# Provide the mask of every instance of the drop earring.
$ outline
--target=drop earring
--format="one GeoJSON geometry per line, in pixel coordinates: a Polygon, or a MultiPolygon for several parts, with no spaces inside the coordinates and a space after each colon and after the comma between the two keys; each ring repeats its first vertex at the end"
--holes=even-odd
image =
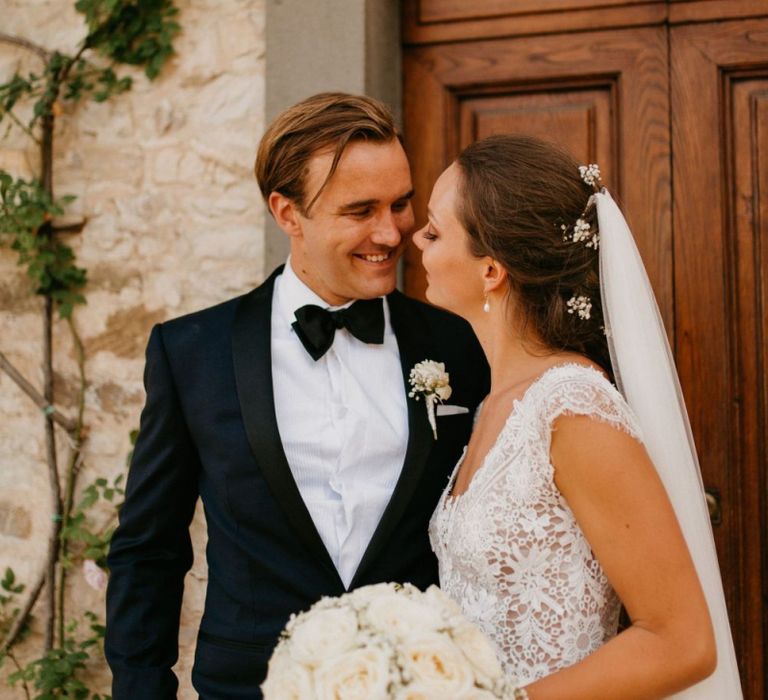
{"type": "Polygon", "coordinates": [[[489,301],[487,293],[484,298],[483,310],[486,314],[490,312],[490,306],[489,301]]]}

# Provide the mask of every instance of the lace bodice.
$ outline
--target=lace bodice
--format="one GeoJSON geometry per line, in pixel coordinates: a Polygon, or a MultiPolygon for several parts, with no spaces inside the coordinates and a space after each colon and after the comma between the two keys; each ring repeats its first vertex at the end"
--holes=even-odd
{"type": "Polygon", "coordinates": [[[511,412],[496,441],[472,479],[466,492],[456,497],[448,496],[461,461],[457,464],[430,523],[430,541],[439,561],[441,587],[459,603],[467,617],[476,622],[495,644],[507,674],[527,683],[579,661],[616,634],[620,603],[567,504],[554,483],[554,469],[549,456],[553,421],[562,414],[586,415],[618,427],[640,440],[636,421],[621,395],[598,371],[581,365],[571,364],[552,367],[530,386],[522,399],[515,401],[511,412]]]}

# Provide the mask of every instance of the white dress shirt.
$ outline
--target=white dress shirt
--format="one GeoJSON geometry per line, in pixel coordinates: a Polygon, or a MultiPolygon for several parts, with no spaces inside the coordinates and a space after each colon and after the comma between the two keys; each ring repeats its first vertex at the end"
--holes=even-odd
{"type": "Polygon", "coordinates": [[[385,329],[383,345],[366,344],[351,335],[347,329],[337,329],[331,348],[316,362],[308,354],[292,327],[297,309],[307,304],[331,308],[296,276],[289,259],[283,272],[275,281],[271,320],[271,349],[274,397],[278,428],[288,463],[303,500],[344,584],[348,587],[394,490],[404,462],[408,435],[407,405],[397,342],[391,326],[387,299],[383,298],[385,329]]]}

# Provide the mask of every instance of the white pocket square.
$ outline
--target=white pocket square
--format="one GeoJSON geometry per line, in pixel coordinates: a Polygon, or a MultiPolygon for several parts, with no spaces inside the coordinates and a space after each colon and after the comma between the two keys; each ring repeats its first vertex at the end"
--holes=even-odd
{"type": "Polygon", "coordinates": [[[439,416],[455,415],[460,414],[469,413],[469,408],[457,405],[443,404],[438,404],[436,407],[436,415],[439,416]]]}

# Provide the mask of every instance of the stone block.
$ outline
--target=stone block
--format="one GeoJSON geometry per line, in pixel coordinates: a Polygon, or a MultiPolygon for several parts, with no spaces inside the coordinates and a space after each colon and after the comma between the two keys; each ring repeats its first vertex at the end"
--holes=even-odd
{"type": "Polygon", "coordinates": [[[32,528],[31,519],[28,511],[24,506],[4,500],[0,500],[0,535],[11,537],[18,539],[27,539],[31,536],[32,528]]]}

